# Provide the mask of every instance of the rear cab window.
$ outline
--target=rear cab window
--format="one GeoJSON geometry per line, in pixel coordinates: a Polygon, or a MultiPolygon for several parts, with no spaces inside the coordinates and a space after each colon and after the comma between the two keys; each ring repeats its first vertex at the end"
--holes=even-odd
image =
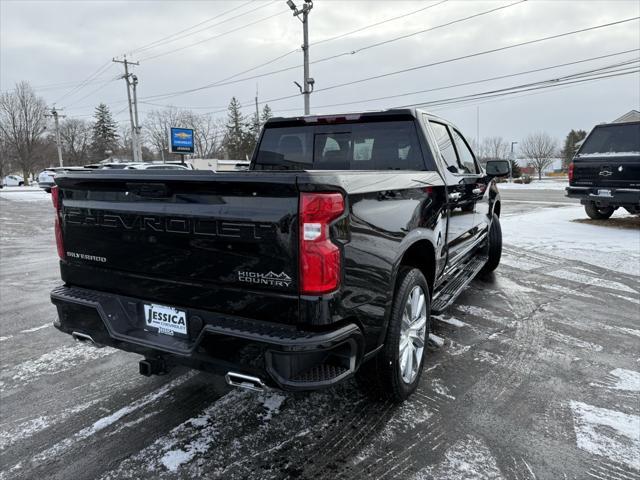
{"type": "Polygon", "coordinates": [[[339,123],[304,123],[296,120],[297,125],[275,123],[266,127],[254,160],[253,170],[427,170],[414,119],[408,116],[404,116],[399,119],[371,119],[339,123]]]}
{"type": "Polygon", "coordinates": [[[586,139],[583,144],[578,153],[579,156],[595,155],[630,154],[636,154],[640,153],[640,123],[636,122],[626,123],[602,125],[596,126],[586,139]]]}

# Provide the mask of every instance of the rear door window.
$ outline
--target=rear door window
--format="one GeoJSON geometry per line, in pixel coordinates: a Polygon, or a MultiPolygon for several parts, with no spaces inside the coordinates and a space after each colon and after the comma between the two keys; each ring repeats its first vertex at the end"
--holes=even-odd
{"type": "Polygon", "coordinates": [[[436,122],[430,121],[429,123],[434,134],[435,138],[437,144],[443,160],[446,164],[446,168],[452,173],[457,174],[463,173],[463,170],[459,162],[449,130],[446,125],[436,122]]]}
{"type": "Polygon", "coordinates": [[[471,150],[465,140],[459,132],[455,130],[452,130],[456,148],[458,152],[460,163],[463,169],[463,173],[470,174],[475,174],[480,173],[474,156],[471,150]]]}

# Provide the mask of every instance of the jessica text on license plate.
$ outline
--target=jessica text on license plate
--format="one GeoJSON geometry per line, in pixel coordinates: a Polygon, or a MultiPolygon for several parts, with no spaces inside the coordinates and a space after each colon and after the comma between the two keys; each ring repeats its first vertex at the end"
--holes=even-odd
{"type": "Polygon", "coordinates": [[[158,328],[158,332],[170,335],[177,333],[187,335],[187,329],[186,312],[171,307],[153,304],[145,304],[144,307],[145,322],[147,326],[158,328]]]}

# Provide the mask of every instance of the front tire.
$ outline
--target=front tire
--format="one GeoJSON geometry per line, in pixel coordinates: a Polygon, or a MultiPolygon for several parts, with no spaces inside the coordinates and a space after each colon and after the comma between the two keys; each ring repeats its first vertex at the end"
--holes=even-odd
{"type": "Polygon", "coordinates": [[[590,202],[585,205],[585,210],[587,214],[591,219],[598,220],[604,220],[610,218],[615,211],[614,207],[598,207],[594,202],[590,202]]]}
{"type": "Polygon", "coordinates": [[[361,367],[356,378],[363,389],[377,398],[389,399],[395,402],[403,402],[417,389],[422,373],[430,324],[430,301],[428,283],[419,269],[404,268],[399,272],[398,285],[395,294],[385,342],[381,351],[372,359],[361,367]]]}
{"type": "Polygon", "coordinates": [[[487,251],[488,259],[481,271],[481,273],[489,273],[494,271],[498,266],[500,262],[502,250],[502,235],[499,217],[494,212],[488,236],[488,242],[487,251]]]}

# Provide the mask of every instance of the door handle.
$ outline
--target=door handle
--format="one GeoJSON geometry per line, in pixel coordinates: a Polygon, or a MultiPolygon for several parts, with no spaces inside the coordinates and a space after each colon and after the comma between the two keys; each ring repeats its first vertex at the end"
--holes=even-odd
{"type": "Polygon", "coordinates": [[[453,200],[455,201],[460,199],[462,195],[461,194],[461,193],[456,192],[448,194],[448,198],[451,200],[453,200]]]}
{"type": "Polygon", "coordinates": [[[475,188],[472,190],[472,194],[476,195],[480,195],[479,194],[483,193],[482,189],[480,188],[475,188]]]}

